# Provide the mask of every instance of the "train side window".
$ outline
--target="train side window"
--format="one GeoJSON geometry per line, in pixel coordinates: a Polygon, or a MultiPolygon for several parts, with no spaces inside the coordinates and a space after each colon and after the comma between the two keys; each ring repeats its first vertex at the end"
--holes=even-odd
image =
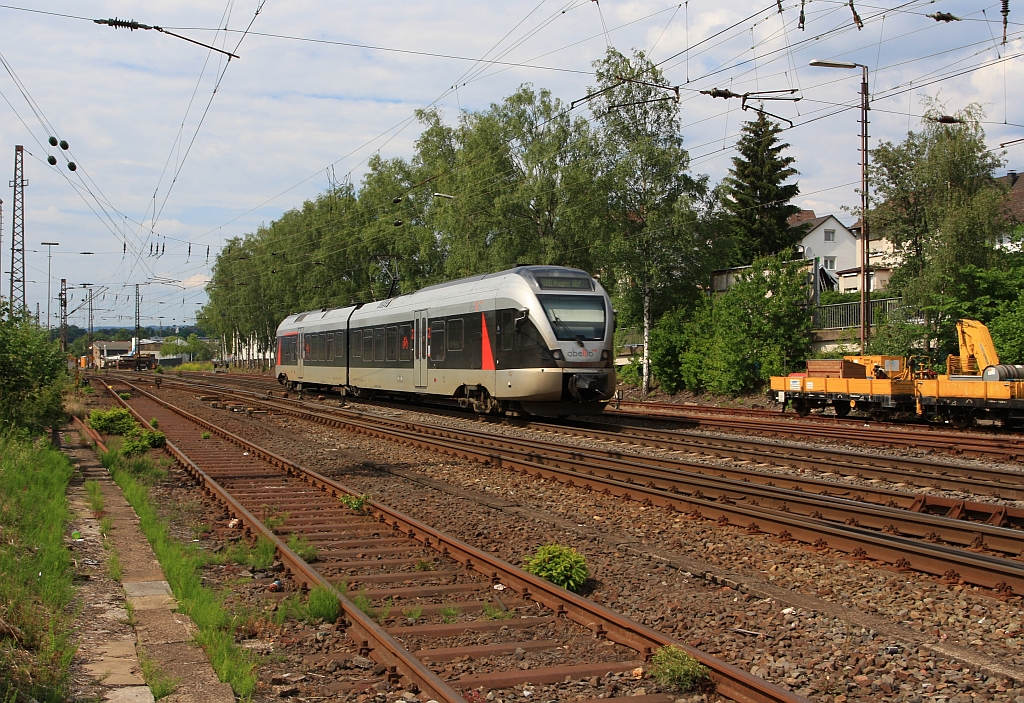
{"type": "Polygon", "coordinates": [[[500,321],[501,349],[507,351],[513,349],[514,331],[514,319],[513,312],[509,310],[501,311],[500,321]]]}
{"type": "Polygon", "coordinates": [[[374,328],[373,350],[374,352],[373,357],[374,361],[383,361],[385,358],[385,332],[384,328],[374,328]]]}
{"type": "Polygon", "coordinates": [[[373,338],[372,329],[367,329],[363,331],[363,337],[362,354],[364,361],[373,361],[373,338]]]}
{"type": "Polygon", "coordinates": [[[362,354],[363,332],[358,330],[352,332],[350,340],[351,342],[351,356],[354,358],[361,358],[362,354]]]}
{"type": "Polygon", "coordinates": [[[412,335],[412,326],[408,324],[399,325],[399,361],[410,361],[412,358],[414,339],[412,335]]]}
{"type": "Polygon", "coordinates": [[[427,348],[428,358],[434,361],[444,361],[446,356],[445,347],[446,330],[444,320],[431,320],[429,324],[429,329],[427,342],[428,344],[427,348]]]}
{"type": "Polygon", "coordinates": [[[322,362],[325,358],[325,339],[326,335],[322,333],[317,336],[316,360],[322,362]]]}
{"type": "Polygon", "coordinates": [[[326,336],[326,361],[334,361],[335,355],[335,337],[334,333],[328,333],[326,336]]]}
{"type": "Polygon", "coordinates": [[[463,349],[464,337],[464,322],[462,318],[452,318],[447,321],[447,349],[451,351],[460,351],[463,349]]]}
{"type": "Polygon", "coordinates": [[[398,326],[388,326],[386,329],[386,361],[398,361],[398,326]]]}

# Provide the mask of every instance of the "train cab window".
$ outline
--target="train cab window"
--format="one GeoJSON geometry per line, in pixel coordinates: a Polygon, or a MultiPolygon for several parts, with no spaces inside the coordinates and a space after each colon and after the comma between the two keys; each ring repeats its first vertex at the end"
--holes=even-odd
{"type": "Polygon", "coordinates": [[[326,336],[325,361],[334,361],[335,353],[335,337],[334,333],[328,333],[326,336]]]}
{"type": "Polygon", "coordinates": [[[412,335],[412,326],[408,324],[399,325],[399,361],[408,361],[412,360],[413,346],[415,341],[412,335]]]}
{"type": "Polygon", "coordinates": [[[427,339],[427,354],[429,359],[433,361],[444,361],[446,356],[445,347],[446,329],[444,320],[431,320],[429,324],[429,329],[427,339]]]}
{"type": "Polygon", "coordinates": [[[368,329],[363,332],[362,354],[364,361],[373,361],[373,335],[371,329],[368,329]]]}
{"type": "Polygon", "coordinates": [[[462,351],[464,343],[464,322],[462,318],[454,318],[447,321],[447,349],[450,351],[462,351]]]}
{"type": "Polygon", "coordinates": [[[363,335],[361,331],[355,331],[351,333],[351,356],[354,358],[362,358],[362,345],[363,335]]]}
{"type": "Polygon", "coordinates": [[[501,347],[503,351],[513,350],[514,330],[514,313],[510,310],[505,310],[500,313],[500,325],[501,347]]]}
{"type": "Polygon", "coordinates": [[[386,329],[386,361],[398,361],[398,326],[388,326],[386,329]]]}
{"type": "Polygon", "coordinates": [[[385,358],[385,332],[384,328],[374,328],[373,349],[374,352],[373,357],[374,361],[383,361],[385,358]]]}

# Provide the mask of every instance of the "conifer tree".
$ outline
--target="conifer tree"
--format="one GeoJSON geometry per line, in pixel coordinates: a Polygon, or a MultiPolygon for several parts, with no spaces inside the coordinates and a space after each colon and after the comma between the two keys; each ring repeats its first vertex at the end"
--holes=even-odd
{"type": "Polygon", "coordinates": [[[783,184],[787,180],[799,172],[791,166],[796,159],[780,155],[790,145],[779,141],[780,125],[759,112],[757,119],[744,123],[738,145],[739,156],[733,158],[729,176],[723,182],[725,208],[732,214],[737,264],[749,264],[755,257],[776,255],[795,245],[803,235],[803,228],[791,228],[787,223],[788,218],[800,210],[790,202],[800,193],[797,183],[783,184]]]}

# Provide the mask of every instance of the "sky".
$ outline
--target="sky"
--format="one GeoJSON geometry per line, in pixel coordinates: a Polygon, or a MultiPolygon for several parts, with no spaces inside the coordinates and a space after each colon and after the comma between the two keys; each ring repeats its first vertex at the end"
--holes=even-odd
{"type": "MultiPolygon", "coordinates": [[[[305,0],[239,0],[162,2],[26,2],[0,9],[0,169],[3,173],[2,296],[9,290],[14,145],[24,146],[27,305],[56,320],[60,278],[68,280],[70,323],[86,326],[83,283],[95,286],[94,323],[98,326],[134,325],[134,285],[140,283],[142,325],[189,324],[206,298],[203,289],[221,242],[255,230],[346,177],[358,185],[371,155],[411,157],[419,129],[413,112],[433,105],[454,125],[462,111],[484,110],[528,82],[569,103],[595,84],[592,65],[611,46],[625,53],[643,49],[681,91],[681,124],[693,171],[717,182],[728,173],[741,123],[755,114],[740,110],[740,100],[715,99],[699,91],[720,88],[738,93],[795,90],[801,101],[766,101],[765,109],[794,123],[782,133],[799,173],[799,206],[853,222],[845,208],[859,205],[859,70],[809,67],[812,58],[856,62],[870,66],[870,144],[902,140],[909,129],[919,129],[924,100],[937,97],[950,114],[972,102],[983,104],[988,147],[1023,137],[1024,9],[1012,2],[1005,45],[999,0],[882,1],[794,0],[759,3],[692,0],[681,4],[640,0],[532,0],[500,3],[477,0],[312,3],[305,0]],[[165,31],[116,28],[90,20],[116,18],[162,27],[165,31]],[[70,143],[67,151],[48,145],[50,135],[70,143]],[[926,15],[952,13],[960,21],[941,22],[926,15]],[[181,37],[232,52],[234,59],[181,37]],[[45,241],[57,242],[48,261],[45,241]]],[[[1024,168],[1024,141],[1005,147],[1006,170],[1024,168]]],[[[584,104],[575,111],[592,119],[584,104]]]]}

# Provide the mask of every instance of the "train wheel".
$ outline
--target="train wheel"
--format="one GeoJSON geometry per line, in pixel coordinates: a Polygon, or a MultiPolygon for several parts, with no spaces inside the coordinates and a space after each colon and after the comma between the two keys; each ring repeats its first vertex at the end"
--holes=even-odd
{"type": "Polygon", "coordinates": [[[834,401],[834,410],[837,417],[842,418],[848,416],[851,410],[851,408],[848,401],[838,400],[840,401],[834,401]]]}
{"type": "Polygon", "coordinates": [[[972,412],[968,409],[958,409],[950,413],[950,421],[953,426],[958,429],[966,429],[970,427],[974,424],[974,417],[972,412]]]}
{"type": "Polygon", "coordinates": [[[891,417],[891,411],[882,409],[876,409],[871,411],[871,416],[874,421],[879,422],[884,422],[888,421],[891,417]]]}
{"type": "Polygon", "coordinates": [[[810,406],[806,401],[800,400],[793,400],[793,408],[797,415],[801,417],[805,417],[809,415],[810,411],[810,406]]]}

